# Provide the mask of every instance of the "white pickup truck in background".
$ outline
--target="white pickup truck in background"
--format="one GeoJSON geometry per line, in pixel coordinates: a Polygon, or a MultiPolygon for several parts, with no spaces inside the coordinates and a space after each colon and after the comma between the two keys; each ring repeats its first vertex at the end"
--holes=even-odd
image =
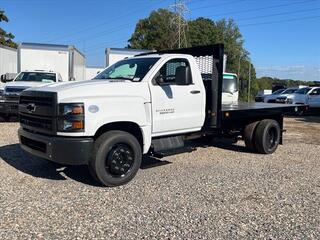
{"type": "Polygon", "coordinates": [[[22,148],[33,155],[63,164],[79,165],[87,164],[94,179],[107,186],[117,186],[129,182],[139,170],[143,154],[162,156],[176,149],[184,147],[186,142],[196,138],[222,136],[236,138],[242,136],[249,151],[267,154],[273,153],[282,142],[283,114],[299,111],[305,106],[256,103],[236,103],[222,104],[223,76],[223,44],[149,53],[122,60],[109,67],[96,76],[94,80],[55,84],[23,91],[20,97],[19,111],[21,128],[19,130],[19,137],[22,148]],[[202,74],[207,74],[205,79],[202,74]]]}
{"type": "Polygon", "coordinates": [[[11,79],[6,79],[6,75],[1,75],[1,82],[3,82],[3,89],[0,93],[0,116],[7,120],[12,116],[16,116],[18,113],[18,109],[19,97],[21,92],[29,88],[43,86],[52,83],[62,82],[62,78],[59,72],[37,70],[32,71],[21,71],[11,82],[11,79]]]}

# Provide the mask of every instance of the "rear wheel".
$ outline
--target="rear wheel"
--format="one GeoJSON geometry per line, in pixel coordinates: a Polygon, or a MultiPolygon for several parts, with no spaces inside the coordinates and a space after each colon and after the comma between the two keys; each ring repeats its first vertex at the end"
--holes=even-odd
{"type": "Polygon", "coordinates": [[[270,154],[274,152],[277,148],[280,141],[280,127],[278,122],[274,120],[270,119],[265,119],[260,122],[256,128],[254,139],[255,139],[255,145],[256,149],[259,153],[266,154],[270,154]]]}
{"type": "Polygon", "coordinates": [[[132,135],[126,132],[120,131],[110,131],[100,136],[96,141],[92,157],[89,163],[90,172],[93,177],[101,183],[106,186],[117,186],[125,184],[129,182],[136,174],[140,167],[142,159],[142,154],[141,147],[137,139],[132,135]]]}
{"type": "Polygon", "coordinates": [[[255,133],[256,128],[259,123],[259,121],[255,121],[257,122],[253,122],[247,125],[246,126],[243,133],[243,137],[244,139],[245,145],[249,151],[256,152],[255,141],[254,135],[255,133]]]}

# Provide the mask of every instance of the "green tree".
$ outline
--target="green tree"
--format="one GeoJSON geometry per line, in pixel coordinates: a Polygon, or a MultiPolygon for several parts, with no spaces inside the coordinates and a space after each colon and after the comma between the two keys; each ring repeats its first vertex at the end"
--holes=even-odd
{"type": "MultiPolygon", "coordinates": [[[[226,70],[227,72],[240,73],[239,76],[241,83],[240,95],[243,98],[247,98],[246,94],[248,91],[249,67],[251,64],[251,79],[252,81],[256,79],[256,73],[249,57],[249,52],[244,47],[244,40],[239,28],[233,19],[222,19],[214,22],[212,19],[200,17],[194,20],[188,21],[188,27],[186,32],[188,44],[188,46],[196,46],[223,43],[225,47],[225,53],[227,56],[227,65],[226,70]]],[[[165,9],[159,9],[159,10],[151,12],[150,16],[144,19],[139,20],[137,24],[134,32],[128,41],[129,43],[128,47],[132,48],[153,49],[160,50],[173,48],[176,41],[175,36],[176,36],[174,28],[172,26],[173,19],[177,17],[175,13],[165,9]]],[[[257,85],[255,84],[250,88],[255,92],[257,85]]]]}
{"type": "Polygon", "coordinates": [[[159,9],[156,11],[152,11],[149,17],[144,19],[139,20],[137,24],[134,32],[131,37],[128,41],[129,43],[128,48],[146,49],[154,49],[158,50],[169,49],[173,47],[174,43],[174,30],[172,27],[172,20],[175,16],[174,12],[164,9],[159,9]]]}
{"type": "Polygon", "coordinates": [[[240,59],[240,65],[245,66],[246,62],[250,61],[248,51],[244,47],[244,40],[240,31],[236,23],[231,19],[228,20],[224,19],[216,21],[206,18],[201,17],[188,22],[188,38],[190,46],[195,46],[211,44],[219,43],[223,43],[225,47],[225,53],[228,57],[227,71],[232,72],[238,73],[239,63],[240,59]]]}
{"type": "Polygon", "coordinates": [[[188,22],[188,29],[187,34],[189,45],[192,46],[208,45],[210,44],[219,42],[218,31],[215,22],[210,19],[201,17],[194,20],[188,22]]]}
{"type": "MultiPolygon", "coordinates": [[[[0,26],[0,44],[6,46],[12,47],[13,48],[17,48],[17,44],[12,40],[16,37],[11,33],[7,33],[4,29],[3,30],[0,26]]],[[[9,20],[7,16],[6,16],[4,11],[0,9],[0,23],[3,22],[9,22],[9,20]]]]}

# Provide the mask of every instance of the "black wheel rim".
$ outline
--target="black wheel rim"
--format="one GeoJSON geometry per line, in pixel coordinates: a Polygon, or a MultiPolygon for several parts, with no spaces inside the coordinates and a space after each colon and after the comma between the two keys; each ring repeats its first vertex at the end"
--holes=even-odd
{"type": "Polygon", "coordinates": [[[273,127],[269,129],[266,136],[266,143],[268,150],[272,150],[273,148],[277,146],[278,142],[278,133],[276,129],[276,128],[273,127]]]}
{"type": "Polygon", "coordinates": [[[114,145],[108,153],[107,158],[106,156],[105,168],[108,173],[114,177],[120,178],[124,177],[130,173],[133,166],[134,160],[134,154],[131,147],[126,144],[118,144],[114,145]]]}

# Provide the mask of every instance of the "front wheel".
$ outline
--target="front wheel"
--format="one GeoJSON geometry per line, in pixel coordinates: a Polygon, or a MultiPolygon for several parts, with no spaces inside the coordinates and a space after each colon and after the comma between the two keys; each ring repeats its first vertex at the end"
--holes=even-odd
{"type": "Polygon", "coordinates": [[[142,159],[142,152],[141,147],[137,139],[133,135],[123,131],[118,131],[116,130],[107,132],[100,136],[95,142],[93,154],[90,160],[89,165],[90,171],[93,177],[97,180],[103,185],[111,187],[116,186],[123,185],[127,183],[133,179],[140,167],[142,159]]]}

